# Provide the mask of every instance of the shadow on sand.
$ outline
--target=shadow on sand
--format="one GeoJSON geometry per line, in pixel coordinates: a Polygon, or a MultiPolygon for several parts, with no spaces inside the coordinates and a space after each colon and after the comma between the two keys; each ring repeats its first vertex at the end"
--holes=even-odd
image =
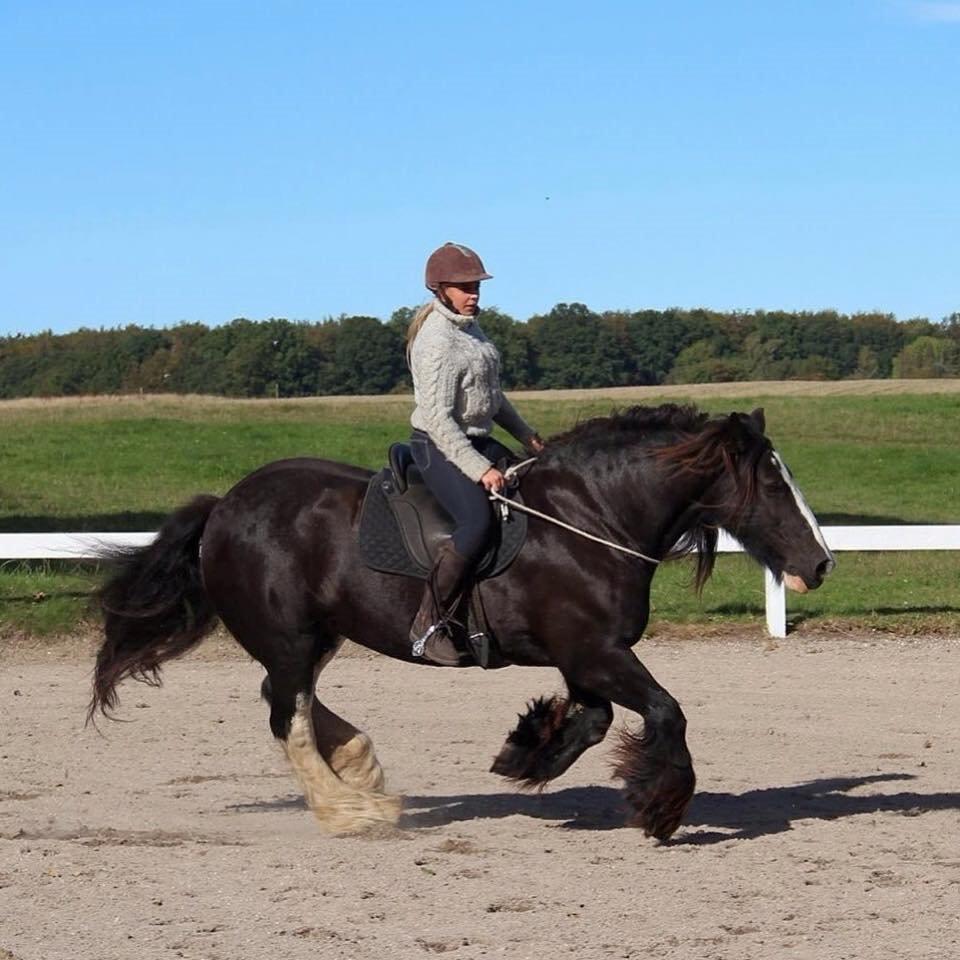
{"type": "MultiPolygon", "coordinates": [[[[960,810],[960,793],[933,793],[903,792],[880,794],[851,795],[851,791],[874,784],[915,780],[912,774],[888,773],[854,777],[825,778],[794,785],[762,788],[739,793],[697,792],[679,833],[670,843],[704,845],[737,839],[746,840],[790,831],[794,821],[815,819],[824,821],[867,814],[894,813],[910,817],[941,810],[960,810]]],[[[556,822],[558,828],[599,831],[625,828],[628,811],[619,790],[609,786],[570,787],[543,794],[514,793],[470,794],[439,796],[406,796],[399,828],[410,830],[443,826],[463,822],[520,816],[556,822]]],[[[305,810],[302,797],[292,796],[271,801],[233,805],[227,808],[235,812],[261,812],[305,810]]]]}
{"type": "MultiPolygon", "coordinates": [[[[812,819],[832,820],[850,816],[888,812],[911,816],[938,810],[960,810],[960,793],[936,793],[900,792],[889,794],[850,795],[852,790],[872,784],[914,780],[911,774],[892,773],[852,777],[825,778],[794,785],[763,788],[739,793],[697,792],[687,812],[681,832],[671,843],[702,845],[736,839],[752,839],[791,830],[793,821],[812,819]]],[[[442,825],[459,821],[520,815],[559,821],[558,826],[570,829],[605,830],[623,828],[628,811],[619,790],[608,787],[577,787],[536,795],[507,793],[440,797],[406,797],[401,827],[412,828],[442,825]]]]}

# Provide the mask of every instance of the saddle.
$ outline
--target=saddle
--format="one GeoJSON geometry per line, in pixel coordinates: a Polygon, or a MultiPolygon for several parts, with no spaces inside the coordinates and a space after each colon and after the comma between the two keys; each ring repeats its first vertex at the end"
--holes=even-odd
{"type": "MultiPolygon", "coordinates": [[[[358,537],[361,556],[367,566],[380,572],[424,579],[428,577],[434,565],[436,547],[452,534],[453,521],[428,490],[415,464],[408,443],[395,443],[388,449],[388,465],[370,479],[362,506],[358,537]]],[[[527,531],[527,514],[509,509],[498,502],[493,504],[497,519],[489,547],[475,568],[472,579],[474,583],[499,575],[511,564],[522,547],[527,531]]],[[[502,493],[512,501],[522,503],[519,493],[515,488],[502,493]]]]}

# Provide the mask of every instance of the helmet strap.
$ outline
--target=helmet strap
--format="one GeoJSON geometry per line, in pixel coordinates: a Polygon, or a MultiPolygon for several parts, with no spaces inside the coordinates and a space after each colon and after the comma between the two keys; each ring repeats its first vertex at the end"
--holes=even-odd
{"type": "Polygon", "coordinates": [[[438,300],[448,309],[455,313],[457,312],[445,292],[445,285],[439,282],[435,294],[438,300]]]}

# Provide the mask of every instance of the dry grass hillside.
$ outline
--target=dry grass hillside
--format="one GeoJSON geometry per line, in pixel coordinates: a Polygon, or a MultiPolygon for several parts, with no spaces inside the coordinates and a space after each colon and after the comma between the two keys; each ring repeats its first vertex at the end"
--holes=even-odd
{"type": "MultiPolygon", "coordinates": [[[[511,395],[521,399],[541,400],[610,399],[622,402],[641,402],[675,398],[770,397],[811,397],[960,394],[960,378],[946,379],[810,381],[764,381],[617,387],[597,389],[566,389],[543,391],[510,391],[511,395]]],[[[409,394],[365,396],[331,396],[273,399],[246,399],[199,395],[133,395],[32,398],[0,401],[0,411],[78,409],[100,410],[121,407],[133,410],[149,406],[151,410],[186,408],[195,411],[200,407],[207,409],[299,405],[342,406],[359,403],[404,405],[412,402],[409,394]]]]}

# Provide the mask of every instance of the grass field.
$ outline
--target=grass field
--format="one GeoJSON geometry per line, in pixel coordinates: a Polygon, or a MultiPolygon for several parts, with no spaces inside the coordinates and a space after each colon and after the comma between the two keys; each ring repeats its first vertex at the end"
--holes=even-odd
{"type": "MultiPolygon", "coordinates": [[[[0,532],[150,530],[174,507],[197,492],[222,493],[246,473],[270,459],[314,454],[377,468],[390,441],[408,435],[409,397],[244,401],[196,397],[127,397],[1,402],[0,532]]],[[[691,401],[714,413],[765,407],[769,433],[794,472],[822,523],[960,523],[960,381],[882,381],[859,384],[744,384],[516,394],[517,406],[546,436],[582,420],[634,402],[691,401]]],[[[960,630],[960,553],[906,554],[842,554],[838,570],[822,591],[789,601],[793,623],[857,625],[895,631],[960,630]]],[[[97,573],[84,565],[7,563],[0,570],[0,632],[63,633],[88,616],[88,593],[97,573]]],[[[654,617],[658,622],[725,622],[763,619],[763,584],[759,570],[741,557],[723,557],[701,600],[687,587],[687,565],[666,567],[655,580],[654,617]]]]}

